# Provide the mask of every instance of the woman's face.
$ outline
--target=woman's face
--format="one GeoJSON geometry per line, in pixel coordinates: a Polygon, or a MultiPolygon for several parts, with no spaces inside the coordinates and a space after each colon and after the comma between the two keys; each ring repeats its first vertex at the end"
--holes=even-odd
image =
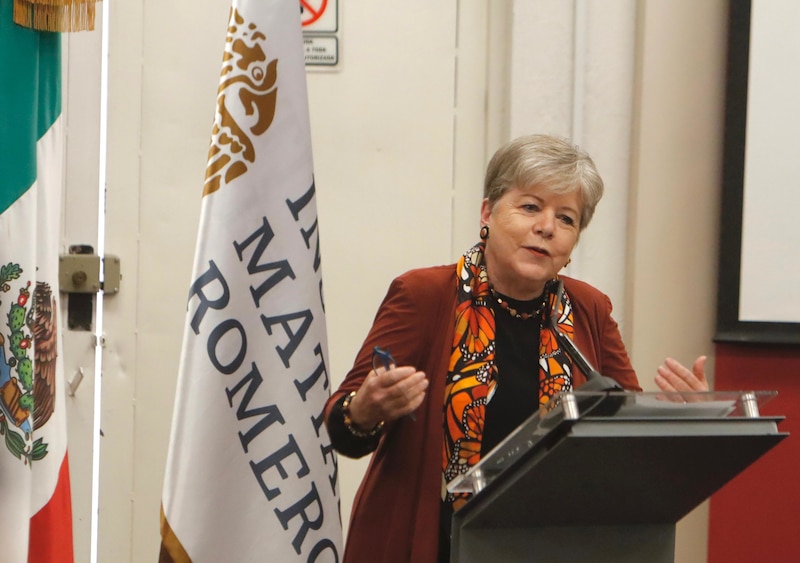
{"type": "Polygon", "coordinates": [[[484,199],[481,211],[481,225],[489,225],[489,237],[486,241],[485,256],[489,280],[496,291],[513,298],[522,300],[533,299],[541,294],[547,281],[553,278],[566,264],[579,238],[581,202],[580,193],[578,189],[566,194],[556,194],[541,186],[522,188],[515,187],[509,190],[490,207],[488,199],[484,199]]]}

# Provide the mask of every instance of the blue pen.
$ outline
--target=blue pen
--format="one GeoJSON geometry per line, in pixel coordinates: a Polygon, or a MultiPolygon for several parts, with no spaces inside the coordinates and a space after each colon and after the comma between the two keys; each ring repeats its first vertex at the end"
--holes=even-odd
{"type": "MultiPolygon", "coordinates": [[[[373,347],[373,356],[372,360],[373,368],[377,373],[376,359],[380,361],[380,362],[387,371],[396,365],[395,361],[388,349],[385,350],[377,346],[373,347]]],[[[413,412],[408,415],[412,422],[416,420],[415,414],[413,412]]]]}
{"type": "Polygon", "coordinates": [[[384,350],[377,346],[375,346],[373,350],[373,367],[377,372],[376,360],[380,360],[384,368],[388,371],[395,363],[394,359],[388,350],[384,350]]]}

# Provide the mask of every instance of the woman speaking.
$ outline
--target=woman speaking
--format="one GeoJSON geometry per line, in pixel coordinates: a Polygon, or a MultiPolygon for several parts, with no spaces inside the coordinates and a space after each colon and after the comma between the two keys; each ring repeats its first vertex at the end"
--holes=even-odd
{"type": "MultiPolygon", "coordinates": [[[[558,274],[566,266],[603,193],[603,183],[590,156],[565,140],[541,134],[515,139],[497,150],[487,168],[480,217],[479,243],[467,250],[456,264],[419,269],[405,273],[393,281],[350,372],[326,405],[325,419],[334,447],[345,456],[358,457],[375,452],[355,499],[344,556],[344,563],[400,562],[431,563],[449,561],[450,523],[452,514],[467,498],[447,493],[445,484],[468,470],[505,437],[558,392],[580,387],[587,379],[556,338],[554,327],[548,324],[553,289],[560,278],[564,289],[558,312],[558,329],[569,336],[591,365],[625,389],[641,390],[612,314],[609,297],[587,284],[558,274]]],[[[689,369],[669,358],[658,369],[654,381],[664,391],[707,391],[703,356],[689,369]]]]}

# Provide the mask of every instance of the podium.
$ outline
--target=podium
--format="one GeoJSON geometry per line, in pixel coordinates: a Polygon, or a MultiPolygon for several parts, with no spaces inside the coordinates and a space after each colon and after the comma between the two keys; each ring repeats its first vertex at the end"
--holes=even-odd
{"type": "Polygon", "coordinates": [[[649,393],[572,391],[557,395],[549,404],[527,420],[469,471],[448,484],[448,491],[473,493],[469,501],[454,514],[452,522],[451,563],[503,562],[564,562],[665,563],[674,561],[675,526],[680,519],[787,436],[776,428],[783,417],[761,417],[760,409],[776,392],[649,393]]]}

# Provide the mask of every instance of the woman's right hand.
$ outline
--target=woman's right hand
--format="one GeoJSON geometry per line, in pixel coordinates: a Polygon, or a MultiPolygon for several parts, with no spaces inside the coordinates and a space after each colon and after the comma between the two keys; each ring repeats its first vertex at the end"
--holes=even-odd
{"type": "Polygon", "coordinates": [[[382,421],[387,423],[400,418],[411,413],[419,407],[423,400],[428,386],[428,381],[424,373],[411,366],[393,367],[387,370],[381,367],[377,370],[371,370],[350,402],[349,408],[351,421],[361,430],[368,431],[373,428],[382,421]]]}

